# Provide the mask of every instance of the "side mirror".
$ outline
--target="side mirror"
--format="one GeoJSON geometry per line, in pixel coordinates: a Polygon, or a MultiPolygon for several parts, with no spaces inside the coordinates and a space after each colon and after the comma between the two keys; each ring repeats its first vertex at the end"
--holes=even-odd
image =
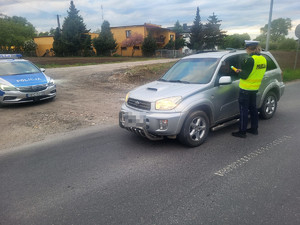
{"type": "Polygon", "coordinates": [[[230,76],[223,76],[221,77],[220,77],[219,81],[219,85],[225,85],[233,83],[232,82],[232,80],[230,76]]]}
{"type": "Polygon", "coordinates": [[[45,72],[45,69],[44,68],[40,68],[41,72],[45,72]]]}

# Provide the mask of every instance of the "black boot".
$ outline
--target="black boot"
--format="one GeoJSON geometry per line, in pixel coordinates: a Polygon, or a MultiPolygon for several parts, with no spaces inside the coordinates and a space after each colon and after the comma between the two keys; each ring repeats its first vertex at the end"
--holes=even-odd
{"type": "Polygon", "coordinates": [[[256,129],[250,128],[245,131],[254,135],[258,135],[258,130],[256,129]]]}
{"type": "Polygon", "coordinates": [[[237,132],[232,132],[232,136],[242,138],[246,138],[246,132],[244,131],[239,131],[237,132]]]}

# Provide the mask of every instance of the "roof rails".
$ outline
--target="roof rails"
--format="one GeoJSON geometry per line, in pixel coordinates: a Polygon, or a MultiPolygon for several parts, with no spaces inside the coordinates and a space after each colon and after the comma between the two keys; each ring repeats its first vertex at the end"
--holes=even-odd
{"type": "Polygon", "coordinates": [[[17,59],[22,58],[22,55],[20,54],[0,54],[0,59],[17,59]]]}
{"type": "Polygon", "coordinates": [[[214,52],[219,52],[216,50],[200,50],[195,53],[197,54],[205,53],[214,52]]]}

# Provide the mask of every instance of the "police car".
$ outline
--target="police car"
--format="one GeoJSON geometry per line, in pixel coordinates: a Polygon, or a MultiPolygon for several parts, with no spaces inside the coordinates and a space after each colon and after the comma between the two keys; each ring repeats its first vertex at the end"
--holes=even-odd
{"type": "Polygon", "coordinates": [[[18,54],[0,54],[0,104],[2,104],[32,102],[49,99],[53,99],[56,95],[56,86],[54,80],[44,74],[45,69],[41,69],[29,61],[24,59],[22,59],[22,55],[18,54]]]}

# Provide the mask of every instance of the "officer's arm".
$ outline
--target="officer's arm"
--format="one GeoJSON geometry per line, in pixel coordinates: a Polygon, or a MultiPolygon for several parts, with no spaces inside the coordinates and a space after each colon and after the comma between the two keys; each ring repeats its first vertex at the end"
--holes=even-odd
{"type": "Polygon", "coordinates": [[[247,79],[251,73],[254,65],[254,59],[251,57],[250,57],[246,59],[244,64],[242,66],[241,70],[239,74],[239,77],[242,79],[247,79]]]}

